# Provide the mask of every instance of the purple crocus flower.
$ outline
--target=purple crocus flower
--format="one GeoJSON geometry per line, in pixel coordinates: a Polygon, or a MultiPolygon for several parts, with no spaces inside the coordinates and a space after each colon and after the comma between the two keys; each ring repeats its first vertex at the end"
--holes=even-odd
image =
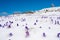
{"type": "Polygon", "coordinates": [[[33,24],[36,25],[36,23],[33,24]]]}
{"type": "Polygon", "coordinates": [[[1,27],[2,27],[1,23],[0,26],[1,27]]]}
{"type": "Polygon", "coordinates": [[[26,30],[30,30],[29,29],[26,25],[25,28],[26,30]]]}
{"type": "Polygon", "coordinates": [[[26,32],[26,37],[28,37],[29,36],[29,32],[27,30],[26,32]]]}
{"type": "Polygon", "coordinates": [[[16,25],[19,26],[19,24],[16,25]]]}
{"type": "Polygon", "coordinates": [[[58,32],[57,37],[60,38],[60,33],[59,34],[58,32]]]}
{"type": "Polygon", "coordinates": [[[46,37],[46,35],[47,34],[43,33],[43,37],[46,37]]]}
{"type": "Polygon", "coordinates": [[[35,21],[38,22],[38,20],[35,21]]]}
{"type": "Polygon", "coordinates": [[[13,36],[13,34],[11,33],[9,33],[9,36],[13,36]]]}
{"type": "Polygon", "coordinates": [[[57,24],[60,25],[59,21],[57,21],[57,24]]]}

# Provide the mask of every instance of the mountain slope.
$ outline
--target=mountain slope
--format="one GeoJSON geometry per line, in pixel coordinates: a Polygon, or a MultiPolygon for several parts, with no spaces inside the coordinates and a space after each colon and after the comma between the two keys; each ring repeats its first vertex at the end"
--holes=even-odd
{"type": "Polygon", "coordinates": [[[59,40],[60,38],[60,7],[54,7],[52,8],[48,8],[37,11],[33,12],[34,13],[29,12],[25,14],[16,14],[5,16],[1,16],[0,19],[0,40],[59,40]],[[46,11],[47,10],[49,11],[46,11]]]}

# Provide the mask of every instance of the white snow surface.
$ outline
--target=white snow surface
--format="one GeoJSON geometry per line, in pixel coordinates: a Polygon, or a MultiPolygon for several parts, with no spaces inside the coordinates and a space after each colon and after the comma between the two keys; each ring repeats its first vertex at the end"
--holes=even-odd
{"type": "Polygon", "coordinates": [[[57,37],[57,34],[60,33],[60,11],[53,11],[51,10],[56,10],[60,9],[60,7],[55,7],[51,8],[45,8],[49,10],[45,12],[42,11],[46,9],[44,9],[39,11],[37,11],[32,14],[27,13],[29,14],[17,14],[5,16],[1,16],[0,19],[0,40],[11,40],[9,39],[14,40],[60,40],[60,38],[57,37]],[[29,33],[29,34],[26,38],[26,31],[30,32],[29,33]],[[10,33],[14,34],[11,36],[9,36],[9,32],[10,33]],[[26,29],[25,28],[26,25],[28,28],[28,30],[26,29]],[[8,28],[9,24],[11,27],[12,28],[8,28]],[[45,37],[44,38],[43,33],[45,33],[45,37]],[[10,21],[13,22],[11,25],[10,21]],[[50,10],[53,12],[48,11],[50,10]],[[33,24],[36,23],[36,25],[33,24]],[[18,23],[18,27],[17,25],[18,23]],[[41,12],[40,13],[40,11],[41,11],[41,12]],[[41,27],[41,28],[40,29],[40,27],[41,27]],[[49,28],[50,28],[50,29],[49,30],[49,28]]]}

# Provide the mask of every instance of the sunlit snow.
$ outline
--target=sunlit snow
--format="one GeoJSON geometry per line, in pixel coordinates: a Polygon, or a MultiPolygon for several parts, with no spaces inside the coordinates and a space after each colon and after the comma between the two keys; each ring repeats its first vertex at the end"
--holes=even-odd
{"type": "Polygon", "coordinates": [[[60,34],[58,36],[58,33],[60,33],[60,15],[60,11],[57,10],[60,10],[59,7],[56,7],[56,11],[55,8],[52,8],[50,9],[51,11],[50,12],[48,7],[47,10],[49,11],[43,11],[45,12],[41,11],[37,11],[31,14],[27,13],[29,14],[17,14],[5,16],[1,16],[0,19],[0,40],[60,40],[60,34]],[[55,10],[53,12],[52,9],[53,9],[55,10]]]}

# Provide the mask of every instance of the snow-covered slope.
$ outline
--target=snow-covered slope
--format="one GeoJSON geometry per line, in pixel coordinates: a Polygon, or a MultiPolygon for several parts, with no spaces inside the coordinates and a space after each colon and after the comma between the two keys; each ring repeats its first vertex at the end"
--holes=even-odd
{"type": "Polygon", "coordinates": [[[60,12],[60,7],[53,7],[49,8],[45,8],[41,10],[35,12],[37,13],[41,13],[52,12],[60,12]]]}
{"type": "Polygon", "coordinates": [[[0,40],[60,40],[60,10],[59,12],[60,8],[60,7],[55,7],[51,8],[48,8],[40,10],[33,13],[21,14],[16,14],[5,16],[0,17],[0,40]],[[48,11],[45,10],[47,9],[48,11]]]}

